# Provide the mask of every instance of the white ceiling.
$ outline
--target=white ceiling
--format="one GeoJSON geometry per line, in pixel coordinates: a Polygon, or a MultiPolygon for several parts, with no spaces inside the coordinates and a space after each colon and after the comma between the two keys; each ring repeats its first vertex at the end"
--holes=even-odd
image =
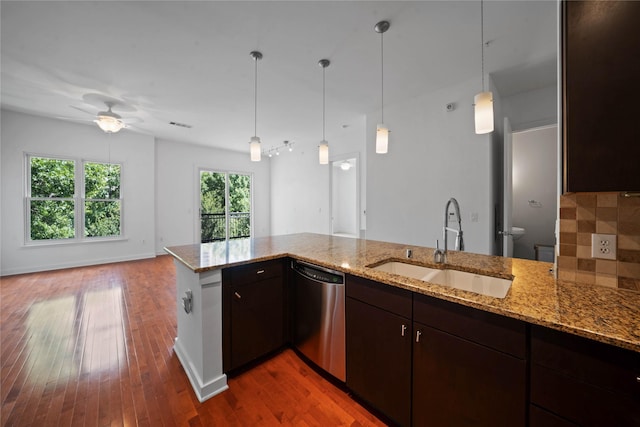
{"type": "MultiPolygon", "coordinates": [[[[327,138],[355,120],[380,109],[380,35],[372,29],[379,20],[389,20],[392,26],[384,36],[386,105],[475,77],[481,90],[480,1],[162,1],[4,1],[0,3],[1,25],[1,104],[6,109],[90,123],[95,113],[105,109],[100,99],[113,99],[120,102],[113,111],[138,122],[130,129],[173,140],[245,151],[254,132],[254,63],[248,52],[259,49],[265,57],[258,64],[258,93],[257,132],[266,148],[289,140],[298,143],[317,143],[322,137],[322,68],[316,63],[324,57],[332,62],[326,70],[326,102],[327,138]],[[191,130],[167,124],[172,121],[193,125],[191,130]]],[[[539,0],[495,1],[484,1],[485,71],[491,73],[502,96],[553,84],[556,78],[557,36],[557,2],[539,0]]]]}

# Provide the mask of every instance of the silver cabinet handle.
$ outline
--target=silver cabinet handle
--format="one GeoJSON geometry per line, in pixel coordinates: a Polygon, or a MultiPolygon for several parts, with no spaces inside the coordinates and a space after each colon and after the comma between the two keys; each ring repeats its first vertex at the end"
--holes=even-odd
{"type": "Polygon", "coordinates": [[[262,274],[266,271],[264,269],[263,270],[259,270],[258,269],[257,274],[262,274]]]}
{"type": "Polygon", "coordinates": [[[234,296],[238,299],[241,299],[242,298],[240,294],[238,292],[234,292],[234,296]]]}
{"type": "Polygon", "coordinates": [[[416,330],[416,343],[419,343],[420,341],[420,337],[422,334],[422,332],[418,330],[417,332],[416,330]]]}
{"type": "Polygon", "coordinates": [[[401,327],[401,336],[405,337],[403,336],[405,336],[406,329],[407,331],[407,326],[403,324],[401,327]]]}

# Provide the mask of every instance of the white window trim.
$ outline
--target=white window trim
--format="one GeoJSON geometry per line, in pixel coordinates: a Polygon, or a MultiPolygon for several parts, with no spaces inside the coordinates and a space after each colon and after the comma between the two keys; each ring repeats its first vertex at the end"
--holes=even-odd
{"type": "Polygon", "coordinates": [[[24,225],[24,247],[31,247],[54,246],[118,241],[119,242],[128,240],[125,234],[124,213],[124,204],[125,205],[122,181],[123,176],[124,162],[104,160],[91,160],[67,156],[24,152],[24,183],[25,189],[23,193],[24,225]],[[75,237],[66,239],[49,239],[35,240],[31,239],[31,200],[68,200],[74,202],[74,231],[75,237]],[[74,161],[74,195],[70,198],[31,197],[31,158],[41,158],[74,161]],[[84,194],[84,171],[86,163],[96,163],[120,165],[120,199],[85,199],[84,194]],[[84,237],[85,212],[84,205],[86,200],[93,201],[120,201],[120,236],[106,236],[84,237]]]}

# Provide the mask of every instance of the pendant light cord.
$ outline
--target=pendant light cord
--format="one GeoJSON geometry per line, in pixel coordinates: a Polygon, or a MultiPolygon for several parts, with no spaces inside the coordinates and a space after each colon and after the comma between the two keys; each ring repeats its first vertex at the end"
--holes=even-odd
{"type": "Polygon", "coordinates": [[[381,87],[381,123],[384,123],[384,51],[383,32],[381,32],[381,87]]]}
{"type": "Polygon", "coordinates": [[[258,79],[257,75],[258,71],[258,59],[254,58],[255,63],[254,84],[254,136],[257,136],[257,97],[258,79]]]}
{"type": "Polygon", "coordinates": [[[326,99],[325,79],[325,73],[326,69],[327,68],[323,67],[323,117],[323,136],[322,140],[324,141],[326,140],[325,135],[325,118],[326,106],[326,102],[325,97],[326,99]]]}
{"type": "Polygon", "coordinates": [[[485,90],[484,67],[484,28],[483,21],[484,23],[483,8],[483,0],[480,1],[481,9],[481,67],[482,89],[483,93],[485,90]]]}

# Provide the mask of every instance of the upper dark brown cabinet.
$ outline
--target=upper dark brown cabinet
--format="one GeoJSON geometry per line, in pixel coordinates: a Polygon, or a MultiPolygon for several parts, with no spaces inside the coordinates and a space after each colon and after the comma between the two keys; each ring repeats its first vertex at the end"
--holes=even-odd
{"type": "Polygon", "coordinates": [[[564,1],[563,6],[563,58],[564,192],[627,191],[636,191],[640,190],[640,88],[640,1],[595,0],[591,1],[564,1]]]}

